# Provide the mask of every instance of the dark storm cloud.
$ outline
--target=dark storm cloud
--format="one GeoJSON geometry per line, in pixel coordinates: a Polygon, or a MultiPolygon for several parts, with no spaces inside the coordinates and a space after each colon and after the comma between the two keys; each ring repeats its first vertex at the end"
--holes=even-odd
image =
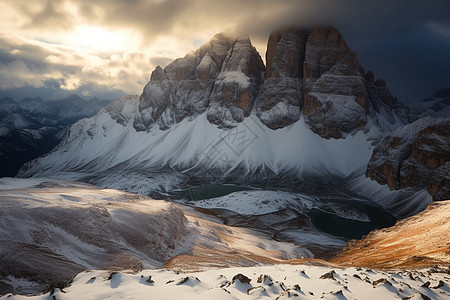
{"type": "MultiPolygon", "coordinates": [[[[268,34],[275,29],[293,25],[307,27],[318,25],[334,25],[342,33],[348,44],[358,55],[359,60],[365,68],[373,70],[377,76],[385,78],[394,94],[404,100],[419,99],[434,93],[436,89],[450,85],[450,60],[447,55],[450,51],[450,29],[448,13],[450,9],[450,0],[419,1],[415,0],[384,0],[372,1],[350,0],[236,0],[220,1],[198,0],[71,0],[66,1],[52,0],[9,0],[8,2],[23,12],[24,19],[21,25],[25,28],[39,28],[51,32],[57,30],[70,30],[73,24],[106,27],[112,30],[129,29],[141,34],[143,46],[159,42],[158,37],[169,36],[190,45],[200,37],[205,40],[204,32],[210,30],[227,30],[248,33],[264,58],[268,34]]],[[[118,73],[122,79],[128,74],[123,61],[110,61],[110,67],[124,68],[118,73]]],[[[168,59],[155,57],[150,64],[167,64],[168,59]]],[[[11,57],[1,54],[0,60],[4,63],[11,57]]],[[[46,68],[36,62],[35,69],[46,68]]],[[[31,68],[32,59],[24,64],[31,68]]]]}
{"type": "Polygon", "coordinates": [[[36,0],[32,1],[26,0],[4,0],[17,8],[22,14],[24,19],[22,23],[22,27],[35,28],[43,28],[47,29],[50,28],[60,28],[69,29],[73,24],[73,18],[65,5],[65,1],[53,0],[36,0]]]}

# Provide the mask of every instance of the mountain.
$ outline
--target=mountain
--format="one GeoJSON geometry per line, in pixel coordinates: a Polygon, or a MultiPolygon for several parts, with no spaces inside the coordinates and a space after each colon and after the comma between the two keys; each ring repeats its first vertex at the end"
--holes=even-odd
{"type": "Polygon", "coordinates": [[[375,268],[408,269],[434,265],[448,266],[450,263],[450,257],[448,254],[448,239],[445,238],[450,230],[450,224],[448,221],[450,217],[450,200],[432,203],[425,211],[406,219],[399,221],[392,227],[379,230],[375,230],[361,240],[352,240],[346,245],[341,253],[329,261],[345,266],[352,266],[357,265],[363,267],[375,268]]]}
{"type": "MultiPolygon", "coordinates": [[[[0,299],[148,299],[150,294],[152,299],[277,299],[293,298],[306,299],[413,299],[448,299],[450,293],[448,283],[448,239],[444,239],[449,230],[449,201],[435,203],[427,210],[419,215],[400,221],[392,228],[371,233],[361,241],[351,241],[343,253],[329,262],[310,257],[310,252],[296,243],[279,241],[266,231],[227,225],[214,216],[177,203],[155,200],[148,197],[74,182],[36,178],[28,179],[0,178],[0,196],[2,203],[0,214],[0,299]]],[[[250,209],[259,209],[254,204],[250,209]]]]}
{"type": "Polygon", "coordinates": [[[404,125],[409,111],[392,96],[384,80],[376,79],[372,71],[365,72],[339,32],[333,28],[314,28],[309,30],[289,29],[272,33],[268,41],[265,67],[259,55],[247,37],[218,34],[203,46],[174,61],[164,68],[158,67],[152,72],[150,80],[140,96],[129,96],[118,100],[103,108],[92,118],[79,121],[71,127],[63,141],[49,154],[24,165],[18,176],[41,176],[80,180],[104,187],[113,187],[146,194],[165,193],[178,188],[213,182],[255,186],[261,188],[282,188],[313,195],[359,199],[375,201],[397,217],[409,216],[427,207],[432,197],[418,189],[405,189],[400,192],[386,190],[382,185],[367,183],[365,173],[375,145],[387,134],[404,125]],[[400,199],[412,202],[407,205],[399,205],[400,199]],[[376,194],[385,196],[373,199],[376,194]]]}
{"type": "Polygon", "coordinates": [[[45,100],[41,98],[26,98],[19,102],[17,102],[10,98],[4,97],[0,99],[0,163],[2,167],[0,171],[0,177],[5,176],[14,176],[22,164],[50,151],[61,141],[68,126],[83,118],[92,116],[96,114],[99,108],[109,103],[110,101],[94,98],[90,100],[84,100],[76,95],[72,95],[63,99],[51,101],[45,100]]]}
{"type": "MultiPolygon", "coordinates": [[[[0,296],[8,293],[35,294],[64,286],[79,272],[95,269],[112,270],[132,270],[136,272],[146,268],[160,268],[172,258],[181,254],[194,256],[198,262],[202,261],[204,268],[208,266],[249,266],[261,263],[289,263],[289,259],[298,259],[311,256],[310,252],[304,248],[295,244],[276,241],[268,234],[254,230],[227,226],[211,219],[208,215],[191,210],[185,206],[121,191],[104,189],[85,184],[58,180],[0,178],[0,196],[2,200],[2,208],[0,212],[0,296]]],[[[196,268],[202,268],[200,262],[196,268]]]]}
{"type": "Polygon", "coordinates": [[[426,189],[434,200],[446,200],[450,198],[450,88],[445,88],[438,91],[431,97],[413,103],[401,112],[404,119],[408,120],[405,125],[386,135],[376,146],[367,167],[366,176],[382,184],[387,184],[389,188],[398,190],[408,188],[417,190],[426,189]]]}
{"type": "Polygon", "coordinates": [[[375,148],[368,164],[366,174],[371,178],[394,189],[411,188],[418,190],[425,189],[432,195],[434,200],[443,200],[450,199],[450,117],[444,118],[439,118],[425,117],[403,127],[399,128],[386,136],[375,148]]]}
{"type": "Polygon", "coordinates": [[[440,117],[446,117],[450,116],[450,88],[444,88],[437,91],[433,96],[411,103],[410,111],[409,113],[411,121],[414,121],[418,119],[423,117],[430,116],[435,118],[440,117]]]}

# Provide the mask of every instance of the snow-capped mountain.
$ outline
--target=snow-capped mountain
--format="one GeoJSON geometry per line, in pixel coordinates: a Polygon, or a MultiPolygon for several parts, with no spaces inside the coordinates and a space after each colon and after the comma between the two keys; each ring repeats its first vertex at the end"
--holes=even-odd
{"type": "Polygon", "coordinates": [[[99,108],[109,103],[109,101],[94,98],[90,100],[84,100],[75,94],[60,100],[48,101],[41,98],[26,98],[19,102],[17,102],[10,98],[6,97],[0,99],[0,163],[2,167],[0,171],[0,177],[5,176],[14,176],[21,165],[26,162],[48,152],[59,143],[64,136],[67,126],[71,125],[80,119],[92,116],[96,114],[99,108]]]}
{"type": "Polygon", "coordinates": [[[435,118],[442,117],[446,117],[450,116],[450,88],[445,88],[437,91],[433,96],[411,103],[410,112],[409,114],[412,121],[425,117],[430,116],[435,118]]]}
{"type": "MultiPolygon", "coordinates": [[[[345,185],[346,193],[355,194],[354,188],[342,183],[345,178],[363,176],[375,145],[384,135],[403,125],[396,112],[405,110],[392,96],[383,79],[376,79],[371,71],[365,72],[339,32],[333,28],[316,28],[309,30],[291,29],[273,33],[269,37],[265,67],[259,55],[247,37],[234,37],[219,33],[201,47],[174,61],[164,68],[157,66],[141,96],[129,96],[111,103],[92,118],[82,120],[72,126],[59,146],[47,155],[25,165],[19,172],[19,176],[44,176],[82,180],[102,186],[118,188],[144,193],[153,191],[164,192],[189,182],[232,182],[242,184],[259,184],[270,181],[283,185],[310,187],[315,191],[323,189],[324,185],[339,189],[345,185]]],[[[384,201],[383,205],[397,216],[410,215],[426,207],[432,198],[421,195],[416,207],[405,209],[395,204],[397,197],[384,201]]],[[[356,197],[368,197],[357,192],[356,197]]]]}

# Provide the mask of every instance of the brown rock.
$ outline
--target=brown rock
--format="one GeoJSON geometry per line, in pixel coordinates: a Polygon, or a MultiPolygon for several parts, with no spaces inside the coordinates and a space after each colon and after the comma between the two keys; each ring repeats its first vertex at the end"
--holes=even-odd
{"type": "Polygon", "coordinates": [[[450,198],[450,118],[436,120],[432,118],[424,118],[397,130],[388,135],[376,146],[374,150],[366,171],[366,175],[382,184],[387,184],[390,188],[395,189],[410,187],[417,190],[426,188],[433,197],[434,200],[442,200],[450,198]]]}

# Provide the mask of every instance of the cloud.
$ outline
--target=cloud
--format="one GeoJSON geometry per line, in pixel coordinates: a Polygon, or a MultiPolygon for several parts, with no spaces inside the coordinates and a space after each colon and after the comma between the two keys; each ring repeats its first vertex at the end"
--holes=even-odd
{"type": "Polygon", "coordinates": [[[109,55],[83,52],[73,48],[57,45],[52,45],[2,33],[0,37],[0,89],[6,91],[17,91],[21,88],[26,88],[28,92],[32,86],[37,89],[58,90],[70,92],[82,92],[86,96],[95,96],[97,92],[115,94],[119,95],[140,93],[147,81],[151,72],[156,66],[155,62],[168,62],[164,57],[151,58],[146,54],[138,52],[133,52],[109,55]]]}
{"type": "MultiPolygon", "coordinates": [[[[104,89],[120,90],[126,93],[138,93],[143,87],[155,65],[165,65],[175,58],[183,56],[187,52],[197,48],[216,33],[222,31],[247,33],[264,59],[268,34],[274,29],[294,25],[308,27],[319,25],[334,25],[340,30],[350,47],[355,50],[366,69],[372,69],[378,76],[386,78],[394,93],[402,98],[423,97],[434,92],[430,77],[434,78],[434,83],[444,84],[447,78],[441,70],[450,66],[445,60],[446,56],[439,56],[441,66],[433,59],[414,69],[413,62],[424,56],[436,56],[450,50],[448,44],[444,43],[439,46],[443,51],[424,46],[422,41],[427,40],[431,46],[438,40],[449,37],[448,13],[450,6],[449,0],[422,1],[418,0],[387,0],[371,1],[349,0],[230,0],[226,1],[188,0],[4,0],[0,5],[1,10],[10,12],[0,20],[0,28],[42,42],[38,43],[0,44],[0,65],[6,69],[0,74],[1,84],[11,87],[29,86],[44,87],[46,81],[57,80],[60,89],[69,89],[96,83],[104,89]],[[82,26],[89,28],[99,28],[107,32],[120,34],[120,48],[110,52],[99,48],[102,42],[92,35],[93,42],[77,33],[82,26]],[[405,56],[411,60],[405,69],[405,56]],[[69,47],[63,49],[59,42],[69,47]],[[82,44],[83,49],[75,49],[82,44]]],[[[99,31],[100,39],[103,31],[99,31]]]]}
{"type": "Polygon", "coordinates": [[[450,23],[440,23],[432,22],[428,24],[428,28],[434,33],[439,35],[445,38],[450,39],[450,23]]]}

